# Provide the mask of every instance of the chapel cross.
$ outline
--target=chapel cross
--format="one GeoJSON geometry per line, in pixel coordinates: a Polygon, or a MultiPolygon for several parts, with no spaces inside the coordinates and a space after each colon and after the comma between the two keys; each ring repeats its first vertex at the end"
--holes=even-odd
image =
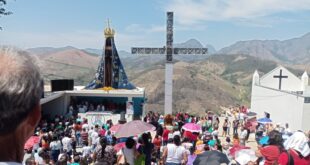
{"type": "Polygon", "coordinates": [[[207,48],[173,48],[173,12],[167,12],[166,36],[166,46],[162,48],[153,48],[133,47],[131,50],[132,54],[148,54],[153,55],[158,54],[162,55],[166,54],[165,76],[165,104],[164,106],[165,114],[172,114],[172,92],[173,80],[172,82],[173,76],[173,55],[203,55],[207,54],[207,48]]]}
{"type": "Polygon", "coordinates": [[[273,78],[279,78],[279,90],[281,90],[282,78],[288,78],[288,76],[283,76],[282,73],[282,69],[280,69],[280,75],[274,75],[273,78]]]}

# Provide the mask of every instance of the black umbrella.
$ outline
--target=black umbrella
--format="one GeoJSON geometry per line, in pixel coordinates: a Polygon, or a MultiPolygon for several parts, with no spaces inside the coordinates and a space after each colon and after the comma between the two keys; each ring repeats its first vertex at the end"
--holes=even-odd
{"type": "Polygon", "coordinates": [[[221,152],[217,151],[206,151],[203,153],[198,155],[193,163],[193,165],[219,165],[223,163],[229,164],[229,160],[225,154],[221,152]]]}
{"type": "Polygon", "coordinates": [[[247,113],[247,116],[256,116],[258,114],[256,113],[251,111],[247,113]]]}

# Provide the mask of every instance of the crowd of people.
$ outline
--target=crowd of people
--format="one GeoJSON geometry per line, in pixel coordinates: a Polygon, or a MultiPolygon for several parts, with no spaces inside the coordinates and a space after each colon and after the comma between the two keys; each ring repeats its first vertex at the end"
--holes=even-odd
{"type": "Polygon", "coordinates": [[[287,129],[271,128],[270,124],[261,125],[257,126],[256,137],[258,149],[246,163],[244,163],[244,159],[237,156],[234,150],[246,149],[255,151],[246,145],[249,138],[250,131],[245,124],[248,123],[237,118],[231,122],[228,117],[221,121],[216,115],[205,115],[201,117],[192,116],[186,113],[179,113],[175,115],[171,115],[163,116],[157,113],[149,112],[143,119],[144,122],[152,124],[156,129],[152,135],[150,132],[135,136],[124,138],[116,138],[110,129],[113,125],[110,119],[108,122],[102,125],[89,126],[87,119],[82,119],[77,116],[72,116],[68,118],[61,116],[57,116],[52,120],[41,120],[37,128],[34,136],[38,136],[40,140],[37,144],[25,151],[24,162],[26,164],[122,164],[165,164],[169,165],[182,164],[196,164],[200,155],[215,152],[219,152],[225,158],[222,163],[230,164],[262,164],[271,165],[275,163],[286,165],[289,158],[297,163],[308,165],[310,161],[309,136],[308,138],[305,133],[298,131],[294,133],[287,129]],[[189,130],[184,130],[183,127],[186,123],[195,123],[201,127],[201,131],[193,132],[189,130]],[[229,130],[231,126],[234,130],[229,130]],[[222,129],[218,129],[221,125],[222,129]]]}
{"type": "Polygon", "coordinates": [[[68,112],[68,116],[72,116],[72,115],[76,116],[78,113],[95,112],[100,112],[107,111],[115,113],[119,113],[121,110],[125,110],[126,108],[126,104],[124,103],[116,103],[112,101],[104,100],[99,102],[87,101],[71,101],[73,102],[69,105],[68,112]]]}
{"type": "Polygon", "coordinates": [[[41,118],[41,111],[40,100],[43,91],[41,78],[39,70],[34,61],[26,52],[8,48],[0,48],[0,139],[0,165],[34,165],[38,164],[75,165],[93,164],[97,165],[145,165],[157,164],[176,165],[201,165],[219,165],[223,164],[250,165],[256,164],[273,165],[277,164],[284,165],[309,165],[310,161],[309,132],[295,131],[290,131],[287,124],[284,129],[279,125],[274,126],[269,123],[258,124],[254,130],[250,130],[253,126],[244,112],[238,113],[243,115],[235,116],[231,123],[231,118],[221,119],[215,115],[206,114],[199,116],[194,116],[184,113],[163,116],[157,113],[149,112],[142,120],[148,125],[152,124],[154,129],[128,137],[117,138],[112,129],[115,123],[110,120],[101,125],[91,125],[87,120],[80,117],[76,114],[72,114],[65,116],[56,116],[52,118],[41,118]],[[249,136],[252,131],[256,132],[257,149],[248,147],[249,136]],[[185,127],[193,124],[193,128],[185,127]],[[230,132],[233,127],[233,133],[230,132]]]}

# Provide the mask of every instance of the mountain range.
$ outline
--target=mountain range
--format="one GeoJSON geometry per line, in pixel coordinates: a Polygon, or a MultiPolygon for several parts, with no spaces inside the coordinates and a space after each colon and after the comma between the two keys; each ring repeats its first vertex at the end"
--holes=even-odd
{"type": "MultiPolygon", "coordinates": [[[[198,114],[207,110],[219,111],[220,106],[231,106],[239,104],[249,105],[250,99],[250,86],[253,72],[257,69],[261,75],[268,72],[274,68],[280,63],[299,76],[306,69],[310,71],[308,67],[310,60],[309,50],[310,46],[309,38],[310,34],[307,34],[301,37],[283,41],[271,40],[264,40],[240,41],[228,47],[216,51],[212,45],[204,45],[195,39],[191,39],[183,43],[175,44],[174,47],[207,47],[209,50],[209,55],[197,56],[182,55],[174,56],[173,99],[173,109],[177,111],[186,111],[194,114],[198,114]]],[[[47,84],[53,79],[71,78],[75,80],[75,85],[85,85],[93,79],[102,53],[102,49],[80,49],[69,46],[60,48],[44,47],[27,49],[31,54],[37,56],[40,61],[40,65],[45,81],[47,84]]],[[[164,80],[165,56],[156,55],[150,56],[142,56],[132,55],[128,52],[119,50],[118,51],[129,78],[136,86],[145,87],[148,100],[146,103],[146,109],[162,111],[164,103],[164,80]]]]}
{"type": "MultiPolygon", "coordinates": [[[[215,54],[225,54],[229,55],[242,54],[257,57],[262,59],[266,59],[271,60],[282,63],[297,64],[306,64],[310,63],[310,33],[303,35],[303,36],[281,41],[279,40],[259,40],[239,41],[227,47],[225,47],[217,51],[212,45],[208,44],[204,45],[195,39],[190,39],[184,43],[174,44],[174,47],[185,48],[192,47],[197,48],[201,48],[203,47],[208,48],[208,54],[212,55],[215,54]]],[[[102,51],[101,49],[91,49],[83,49],[87,52],[95,54],[101,55],[102,51]]],[[[120,54],[124,56],[129,57],[130,53],[121,50],[120,54]]]]}
{"type": "Polygon", "coordinates": [[[244,54],[253,56],[265,59],[273,60],[279,62],[298,64],[310,64],[310,32],[300,37],[295,38],[282,41],[276,40],[258,40],[244,41],[240,41],[228,47],[222,49],[217,53],[228,54],[244,54]]]}

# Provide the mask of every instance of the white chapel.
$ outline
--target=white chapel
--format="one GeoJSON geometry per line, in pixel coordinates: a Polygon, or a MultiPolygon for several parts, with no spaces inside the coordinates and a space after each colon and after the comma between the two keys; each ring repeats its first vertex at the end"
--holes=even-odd
{"type": "Polygon", "coordinates": [[[288,123],[291,130],[301,130],[306,131],[310,130],[310,87],[308,84],[308,80],[309,78],[306,70],[300,78],[299,78],[282,66],[278,66],[278,67],[269,72],[261,77],[256,70],[253,76],[252,82],[251,105],[251,111],[256,112],[259,118],[264,117],[268,114],[273,122],[283,124],[288,123]]]}

